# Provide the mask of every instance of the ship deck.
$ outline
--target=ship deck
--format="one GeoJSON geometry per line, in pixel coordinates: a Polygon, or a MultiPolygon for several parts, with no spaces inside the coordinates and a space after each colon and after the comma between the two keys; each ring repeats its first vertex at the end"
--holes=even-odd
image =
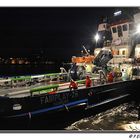
{"type": "Polygon", "coordinates": [[[30,89],[33,88],[40,86],[45,86],[45,84],[43,83],[39,83],[34,85],[29,86],[25,86],[21,87],[17,86],[19,87],[11,87],[13,88],[9,87],[2,87],[0,90],[0,96],[7,96],[9,97],[16,96],[14,97],[19,96],[21,97],[28,96],[30,95],[30,89]]]}
{"type": "MultiPolygon", "coordinates": [[[[9,87],[1,88],[0,91],[0,96],[4,96],[3,97],[5,96],[11,98],[18,98],[31,96],[30,89],[39,87],[44,86],[46,86],[54,84],[53,82],[51,83],[46,83],[42,82],[44,83],[39,83],[29,86],[19,87],[9,88],[11,87],[7,88],[9,87]]],[[[69,83],[64,83],[63,82],[63,86],[58,88],[60,89],[56,92],[58,93],[66,91],[69,91],[69,83]]],[[[85,84],[78,84],[78,89],[83,89],[85,88],[85,84]]],[[[109,85],[117,83],[122,83],[125,81],[118,81],[116,82],[103,84],[105,85],[109,85]]],[[[101,86],[103,85],[100,84],[96,85],[97,88],[97,86],[101,86]]],[[[62,83],[58,82],[60,83],[57,82],[57,84],[62,84],[62,83]]],[[[40,93],[36,94],[34,95],[40,95],[38,94],[40,93]]],[[[56,82],[55,83],[56,85],[56,82]]]]}
{"type": "MultiPolygon", "coordinates": [[[[39,87],[43,86],[47,86],[52,84],[54,83],[37,83],[37,84],[29,86],[17,87],[12,87],[14,88],[8,87],[4,87],[0,89],[0,96],[4,96],[3,97],[5,96],[11,98],[17,98],[31,96],[30,89],[39,87]]],[[[69,91],[69,85],[67,84],[62,87],[58,89],[60,90],[57,92],[68,91],[69,91]]],[[[79,85],[78,89],[85,88],[85,85],[83,84],[79,84],[79,85]]],[[[57,84],[60,84],[60,82],[58,83],[57,81],[57,84]]]]}

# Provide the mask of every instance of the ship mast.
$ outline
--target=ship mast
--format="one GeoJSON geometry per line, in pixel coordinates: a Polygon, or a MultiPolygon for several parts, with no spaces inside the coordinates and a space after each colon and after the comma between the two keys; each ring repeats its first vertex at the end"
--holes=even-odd
{"type": "Polygon", "coordinates": [[[90,55],[88,51],[87,50],[84,45],[82,46],[84,50],[85,51],[87,56],[90,55]]]}

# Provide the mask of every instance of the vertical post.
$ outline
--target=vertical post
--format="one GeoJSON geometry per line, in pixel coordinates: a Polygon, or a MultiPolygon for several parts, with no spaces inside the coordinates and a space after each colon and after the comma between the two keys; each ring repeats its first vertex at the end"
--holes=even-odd
{"type": "Polygon", "coordinates": [[[60,80],[60,75],[57,75],[57,82],[61,81],[60,80]]]}
{"type": "Polygon", "coordinates": [[[28,121],[27,128],[30,128],[31,124],[32,115],[31,112],[28,112],[29,120],[28,121]]]}
{"type": "Polygon", "coordinates": [[[13,87],[12,84],[12,79],[11,82],[11,89],[13,87]]]}
{"type": "Polygon", "coordinates": [[[31,92],[30,90],[31,98],[33,95],[32,90],[31,92]]]}
{"type": "Polygon", "coordinates": [[[140,120],[140,102],[138,105],[138,120],[140,120]]]}

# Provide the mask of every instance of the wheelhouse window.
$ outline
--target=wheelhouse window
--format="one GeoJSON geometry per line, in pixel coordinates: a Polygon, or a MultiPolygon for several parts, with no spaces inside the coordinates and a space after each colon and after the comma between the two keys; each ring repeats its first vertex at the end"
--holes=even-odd
{"type": "Polygon", "coordinates": [[[112,29],[113,33],[116,33],[117,31],[116,27],[113,27],[112,29]]]}
{"type": "Polygon", "coordinates": [[[127,24],[125,24],[122,26],[123,30],[123,31],[127,31],[127,24]]]}
{"type": "Polygon", "coordinates": [[[123,50],[122,53],[122,55],[125,55],[125,50],[123,50]]]}
{"type": "Polygon", "coordinates": [[[118,36],[119,37],[123,36],[122,33],[122,27],[121,26],[117,26],[118,36]]]}
{"type": "Polygon", "coordinates": [[[106,25],[104,23],[103,27],[106,28],[106,25]]]}

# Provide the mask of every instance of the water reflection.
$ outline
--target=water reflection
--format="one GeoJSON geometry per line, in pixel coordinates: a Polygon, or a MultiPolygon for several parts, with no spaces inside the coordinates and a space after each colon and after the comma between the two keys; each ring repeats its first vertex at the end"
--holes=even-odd
{"type": "Polygon", "coordinates": [[[130,127],[129,131],[130,130],[134,128],[131,128],[134,123],[138,125],[134,127],[138,127],[134,129],[136,130],[140,129],[139,128],[140,121],[138,121],[138,115],[137,108],[136,108],[134,103],[132,101],[131,104],[127,103],[125,103],[119,106],[98,114],[97,115],[82,119],[76,122],[65,128],[67,130],[101,130],[127,130],[129,129],[125,127],[129,127],[130,127]],[[128,126],[128,124],[131,124],[131,127],[130,125],[128,126]]]}

